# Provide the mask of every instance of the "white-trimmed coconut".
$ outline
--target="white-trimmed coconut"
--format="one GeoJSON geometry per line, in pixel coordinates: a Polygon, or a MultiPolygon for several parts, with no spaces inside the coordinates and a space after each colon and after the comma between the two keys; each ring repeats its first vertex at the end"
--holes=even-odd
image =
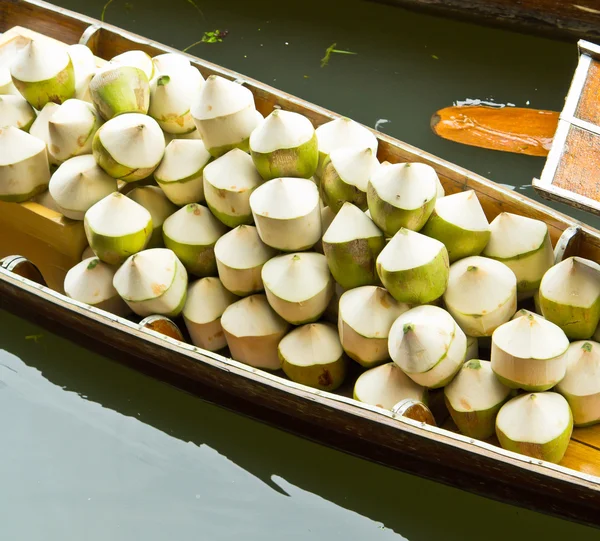
{"type": "Polygon", "coordinates": [[[600,422],[600,343],[593,341],[582,340],[571,343],[566,355],[567,361],[567,368],[565,376],[556,386],[556,391],[565,397],[571,409],[575,426],[589,426],[600,422]]]}
{"type": "Polygon", "coordinates": [[[153,314],[164,315],[168,317],[174,317],[180,314],[184,306],[186,298],[188,279],[186,271],[182,263],[171,250],[164,248],[154,248],[144,250],[129,257],[115,273],[113,284],[121,297],[137,315],[144,317],[153,314]]]}
{"type": "Polygon", "coordinates": [[[558,325],[571,340],[588,338],[592,336],[600,321],[600,265],[590,260],[579,257],[570,257],[550,268],[544,275],[540,284],[539,293],[539,303],[542,315],[550,321],[558,325]]]}
{"type": "Polygon", "coordinates": [[[253,219],[249,201],[252,193],[263,181],[253,164],[252,158],[245,152],[237,148],[235,148],[208,164],[203,170],[204,188],[204,195],[207,205],[215,216],[223,223],[229,227],[235,227],[239,225],[252,223],[253,219]]]}
{"type": "Polygon", "coordinates": [[[89,89],[93,103],[100,114],[106,121],[125,113],[136,113],[147,114],[149,108],[150,96],[149,81],[144,71],[136,67],[109,63],[95,73],[89,84],[89,89]]]}
{"type": "Polygon", "coordinates": [[[75,93],[74,97],[92,104],[91,94],[89,90],[89,84],[97,71],[96,62],[93,52],[86,45],[80,44],[69,45],[67,51],[73,64],[75,77],[75,93]]]}
{"type": "Polygon", "coordinates": [[[142,114],[130,113],[120,115],[104,123],[94,136],[92,148],[94,156],[99,165],[110,175],[118,179],[128,182],[144,179],[153,173],[162,160],[165,150],[165,142],[163,133],[156,121],[150,117],[142,114]]]}
{"type": "Polygon", "coordinates": [[[372,132],[360,124],[348,118],[341,117],[323,124],[316,129],[319,153],[319,162],[316,173],[317,178],[321,176],[323,165],[326,157],[333,151],[337,149],[354,147],[362,149],[370,148],[375,156],[378,148],[378,140],[372,132]]]}
{"type": "Polygon", "coordinates": [[[46,190],[50,179],[50,173],[46,149],[44,142],[16,127],[11,126],[6,128],[0,128],[0,200],[10,202],[23,202],[46,190]]]}
{"type": "Polygon", "coordinates": [[[14,95],[22,97],[20,93],[14,85],[11,76],[9,67],[0,65],[0,95],[14,95]]]}
{"type": "Polygon", "coordinates": [[[293,330],[279,342],[278,351],[283,371],[292,381],[325,391],[332,391],[338,388],[344,381],[347,369],[347,360],[344,354],[338,335],[334,326],[324,323],[309,323],[293,330]]]}
{"type": "Polygon", "coordinates": [[[419,163],[401,163],[379,168],[368,182],[367,195],[368,205],[372,220],[383,230],[387,237],[392,237],[400,228],[406,228],[418,232],[426,223],[433,211],[436,202],[438,177],[434,169],[430,165],[419,163]]]}
{"type": "Polygon", "coordinates": [[[244,298],[228,306],[221,317],[221,324],[233,359],[255,367],[273,370],[279,370],[281,366],[278,354],[278,345],[289,329],[289,324],[274,311],[269,304],[265,295],[255,294],[244,298]]]}
{"type": "Polygon", "coordinates": [[[219,157],[234,148],[240,148],[245,151],[249,151],[249,137],[260,121],[256,114],[253,95],[250,90],[237,83],[231,81],[219,76],[210,75],[202,87],[198,96],[192,107],[192,114],[197,128],[207,149],[212,156],[219,157]]]}
{"type": "Polygon", "coordinates": [[[149,81],[154,75],[154,65],[153,60],[146,52],[139,50],[130,50],[113,57],[110,61],[111,63],[125,66],[129,66],[137,68],[143,71],[149,81]]]}
{"type": "Polygon", "coordinates": [[[18,128],[28,133],[31,126],[36,118],[36,114],[33,108],[23,97],[15,95],[8,94],[6,95],[0,95],[0,128],[5,128],[11,126],[18,128]]]}
{"type": "Polygon", "coordinates": [[[499,261],[479,256],[471,256],[455,262],[450,267],[448,283],[443,299],[448,310],[456,320],[465,333],[471,336],[479,337],[490,336],[497,327],[511,319],[517,309],[516,286],[516,278],[512,270],[499,261]]]}
{"type": "Polygon", "coordinates": [[[220,280],[215,277],[205,277],[190,284],[188,288],[187,299],[182,312],[183,318],[193,344],[206,350],[215,351],[225,348],[227,344],[221,324],[221,317],[226,308],[239,299],[224,287],[220,280]]]}
{"type": "Polygon", "coordinates": [[[200,277],[209,276],[217,276],[217,268],[214,251],[215,242],[227,232],[227,228],[213,216],[209,209],[202,205],[193,203],[183,207],[166,219],[163,224],[163,238],[166,247],[174,251],[189,272],[200,277]]]}
{"type": "Polygon", "coordinates": [[[119,295],[113,285],[113,280],[116,269],[112,266],[102,262],[99,258],[93,256],[83,260],[68,271],[64,281],[64,291],[68,297],[120,316],[124,316],[132,312],[119,295]]]}
{"type": "Polygon", "coordinates": [[[331,152],[323,164],[320,180],[320,189],[323,200],[334,212],[338,212],[346,201],[352,203],[364,211],[368,209],[367,196],[368,181],[376,174],[380,166],[375,153],[371,148],[361,148],[351,147],[337,149],[331,152]]]}
{"type": "Polygon", "coordinates": [[[566,451],[571,437],[573,426],[573,417],[568,403],[560,394],[552,392],[524,394],[512,399],[502,406],[496,418],[496,433],[501,446],[505,449],[549,462],[560,463],[566,451]]]}
{"type": "Polygon", "coordinates": [[[185,134],[195,131],[196,127],[190,111],[191,105],[200,88],[203,81],[198,71],[194,68],[190,67],[184,69],[171,69],[158,75],[150,84],[150,103],[148,114],[154,118],[165,132],[176,134],[185,134]],[[195,72],[200,77],[194,80],[190,75],[195,72]]]}
{"type": "Polygon", "coordinates": [[[462,258],[480,254],[486,246],[490,237],[490,226],[477,196],[473,190],[468,190],[437,199],[433,212],[421,232],[444,243],[448,251],[449,259],[451,263],[462,258]]]}
{"type": "Polygon", "coordinates": [[[58,109],[59,105],[53,102],[48,102],[39,113],[30,128],[29,133],[35,137],[45,142],[47,150],[49,162],[53,165],[57,163],[49,152],[48,147],[50,143],[49,126],[49,121],[51,117],[58,109]]]}
{"type": "Polygon", "coordinates": [[[511,389],[500,382],[493,372],[489,361],[474,359],[465,362],[455,377],[444,389],[445,402],[453,420],[462,434],[472,438],[485,439],[492,437],[495,433],[495,423],[498,412],[502,406],[511,396],[511,389]]]}
{"type": "Polygon", "coordinates": [[[312,247],[321,239],[322,233],[318,188],[311,180],[285,177],[267,181],[252,192],[250,199],[250,205],[256,226],[262,241],[266,244],[279,250],[288,251],[308,250],[312,247]]]}
{"type": "Polygon", "coordinates": [[[298,113],[276,109],[257,126],[250,136],[249,145],[254,165],[263,179],[268,180],[280,177],[293,177],[308,178],[312,177],[316,170],[318,162],[318,143],[314,128],[309,119],[298,113]]]}
{"type": "Polygon", "coordinates": [[[377,259],[376,266],[378,274],[383,284],[397,301],[413,304],[423,304],[431,302],[441,297],[445,290],[448,282],[449,270],[448,254],[444,245],[439,241],[408,229],[401,228],[393,237],[382,250],[377,259]]]}
{"type": "Polygon", "coordinates": [[[170,200],[175,204],[181,206],[191,203],[204,202],[203,172],[205,167],[212,159],[201,140],[183,140],[175,139],[170,142],[166,148],[163,159],[154,174],[154,178],[170,200]]]}
{"type": "Polygon", "coordinates": [[[104,172],[96,163],[92,155],[77,156],[67,160],[53,173],[49,185],[49,192],[62,214],[67,217],[76,220],[83,220],[86,212],[90,207],[102,199],[117,191],[117,184],[116,180],[104,172]]]}
{"type": "Polygon", "coordinates": [[[514,214],[502,212],[490,223],[491,236],[481,255],[504,262],[517,276],[517,289],[519,298],[531,297],[538,289],[542,278],[545,273],[554,263],[554,253],[547,225],[542,221],[514,214]]]}
{"type": "Polygon", "coordinates": [[[189,59],[183,55],[176,53],[165,53],[153,57],[152,60],[154,67],[155,73],[164,73],[172,69],[184,69],[191,66],[189,59]]]}
{"type": "Polygon", "coordinates": [[[373,367],[390,359],[388,348],[388,336],[393,323],[400,315],[409,310],[410,306],[396,301],[384,288],[375,286],[363,286],[344,292],[339,299],[338,322],[338,330],[342,346],[350,358],[367,368],[373,367]]]}
{"type": "Polygon", "coordinates": [[[145,208],[151,215],[153,227],[153,232],[147,248],[161,247],[164,246],[163,237],[163,223],[168,217],[178,210],[178,207],[173,204],[159,187],[153,186],[139,186],[127,193],[127,196],[145,208]]]}
{"type": "Polygon", "coordinates": [[[367,404],[385,409],[390,410],[399,402],[406,399],[413,399],[425,403],[427,399],[427,389],[411,380],[394,362],[390,362],[370,369],[359,376],[355,384],[353,394],[354,399],[367,404]]]}
{"type": "Polygon", "coordinates": [[[442,387],[449,383],[458,371],[464,362],[467,348],[467,338],[450,314],[441,308],[431,305],[424,305],[410,309],[398,317],[390,329],[388,343],[390,357],[413,381],[425,387],[432,388],[442,387]]]}
{"type": "Polygon", "coordinates": [[[67,51],[60,46],[49,41],[42,41],[34,39],[18,52],[11,64],[10,71],[14,85],[22,95],[35,109],[41,110],[47,102],[61,103],[73,97],[75,93],[75,78],[73,65],[67,51]]]}
{"type": "Polygon", "coordinates": [[[365,285],[374,285],[380,282],[376,269],[376,261],[385,244],[383,234],[371,220],[357,207],[350,203],[345,203],[323,236],[322,245],[330,270],[334,278],[343,288],[348,289],[365,285]]]}
{"type": "Polygon", "coordinates": [[[465,361],[468,361],[472,359],[479,359],[479,340],[477,337],[467,336],[467,352],[465,357],[465,361]]]}
{"type": "Polygon", "coordinates": [[[333,295],[334,289],[334,282],[329,271],[325,256],[314,252],[303,252],[299,253],[284,254],[271,259],[264,264],[261,274],[263,283],[268,301],[276,312],[287,321],[293,324],[298,325],[315,321],[321,317],[333,295]]]}
{"type": "Polygon", "coordinates": [[[529,391],[544,391],[550,389],[563,379],[566,371],[567,361],[566,353],[569,346],[569,340],[561,329],[556,325],[545,319],[534,314],[529,314],[500,325],[492,334],[491,365],[497,377],[507,386],[513,388],[519,388],[529,391]]]}
{"type": "Polygon", "coordinates": [[[277,251],[262,242],[255,227],[247,225],[240,225],[217,240],[214,249],[215,257],[219,276],[224,286],[230,291],[239,296],[243,296],[264,291],[261,273],[263,265],[277,254],[277,251]]]}
{"type": "Polygon", "coordinates": [[[102,123],[92,104],[76,99],[67,100],[55,110],[48,120],[48,150],[54,162],[61,163],[75,156],[91,153],[93,137],[102,123]]]}
{"type": "Polygon", "coordinates": [[[119,192],[113,192],[90,207],[85,214],[84,221],[84,226],[88,243],[100,259],[108,264],[115,265],[121,264],[130,256],[144,249],[149,242],[152,232],[152,220],[149,212],[140,205],[119,192]]]}

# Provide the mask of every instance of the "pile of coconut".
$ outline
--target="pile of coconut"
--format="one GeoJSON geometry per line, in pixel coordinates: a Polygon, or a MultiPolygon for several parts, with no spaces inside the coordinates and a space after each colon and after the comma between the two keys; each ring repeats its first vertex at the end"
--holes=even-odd
{"type": "Polygon", "coordinates": [[[68,219],[81,220],[90,246],[65,278],[64,292],[74,300],[123,316],[180,318],[186,339],[204,350],[219,351],[252,367],[279,372],[296,383],[327,391],[352,388],[355,400],[387,411],[406,398],[426,403],[429,395],[443,395],[452,422],[466,437],[494,440],[507,449],[558,463],[563,458],[574,426],[600,422],[600,344],[593,340],[600,318],[600,265],[577,256],[556,264],[547,224],[507,212],[491,216],[472,189],[446,195],[434,168],[422,163],[379,163],[374,132],[347,118],[334,119],[317,127],[304,115],[276,108],[265,119],[257,109],[251,92],[243,85],[212,74],[206,81],[184,55],[165,54],[152,58],[142,51],[130,51],[99,65],[91,51],[81,44],[66,48],[30,41],[0,74],[0,200],[19,203],[41,195],[68,219]]]}

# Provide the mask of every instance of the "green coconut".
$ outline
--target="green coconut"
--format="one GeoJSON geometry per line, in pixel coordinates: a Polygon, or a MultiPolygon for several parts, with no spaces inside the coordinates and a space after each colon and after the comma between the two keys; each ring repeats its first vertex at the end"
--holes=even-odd
{"type": "Polygon", "coordinates": [[[164,247],[163,234],[163,224],[166,219],[179,209],[173,204],[159,187],[153,186],[139,186],[128,192],[127,196],[146,209],[150,214],[152,219],[153,229],[152,236],[146,248],[164,247]]]}
{"type": "Polygon", "coordinates": [[[451,263],[462,258],[480,254],[487,244],[490,237],[490,227],[477,196],[473,190],[468,190],[437,199],[433,212],[421,232],[444,243],[448,251],[449,259],[451,263]]]}
{"type": "Polygon", "coordinates": [[[413,304],[423,304],[432,302],[441,297],[445,290],[448,282],[449,269],[448,254],[445,247],[441,242],[404,228],[398,231],[382,250],[377,259],[376,266],[378,274],[383,284],[397,301],[413,304]]]}
{"type": "Polygon", "coordinates": [[[173,251],[179,258],[189,272],[197,276],[217,276],[217,268],[214,251],[215,242],[227,232],[227,228],[212,215],[207,207],[197,204],[188,204],[167,218],[163,224],[163,237],[165,246],[173,251]]]}
{"type": "Polygon", "coordinates": [[[36,118],[36,114],[33,108],[22,96],[10,95],[0,95],[0,128],[5,128],[12,126],[28,132],[31,126],[36,118]]]}
{"type": "Polygon", "coordinates": [[[315,131],[309,119],[302,115],[297,113],[275,109],[251,134],[249,144],[253,162],[262,178],[268,180],[279,177],[290,177],[311,178],[315,172],[318,162],[318,144],[315,131]]]}
{"type": "Polygon", "coordinates": [[[350,203],[345,203],[323,236],[322,241],[323,250],[330,270],[335,280],[345,289],[349,289],[365,285],[374,285],[379,283],[379,279],[376,269],[376,259],[386,243],[383,234],[371,220],[357,207],[350,203]]]}

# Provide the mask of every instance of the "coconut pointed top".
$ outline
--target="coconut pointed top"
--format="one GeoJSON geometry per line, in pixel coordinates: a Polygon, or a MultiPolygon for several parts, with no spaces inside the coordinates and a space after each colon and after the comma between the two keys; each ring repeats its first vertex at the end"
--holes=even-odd
{"type": "Polygon", "coordinates": [[[112,284],[115,272],[114,267],[102,262],[98,257],[91,257],[82,261],[69,270],[65,277],[64,286],[65,293],[70,297],[82,302],[94,305],[111,298],[117,296],[117,292],[112,284]]]}
{"type": "Polygon", "coordinates": [[[258,234],[256,227],[249,225],[239,225],[234,229],[225,234],[217,241],[214,249],[215,255],[220,261],[229,267],[236,269],[244,269],[256,267],[263,264],[277,254],[276,250],[268,246],[262,242],[258,234]]]}
{"type": "Polygon", "coordinates": [[[361,191],[366,192],[369,181],[379,169],[380,165],[375,152],[369,147],[363,148],[351,147],[336,149],[330,153],[330,159],[335,169],[342,180],[346,183],[356,187],[361,191]]]}
{"type": "Polygon", "coordinates": [[[148,79],[149,80],[151,79],[154,73],[154,65],[150,56],[146,53],[140,50],[131,50],[123,53],[112,58],[110,62],[118,65],[135,67],[143,71],[148,79]]]}
{"type": "Polygon", "coordinates": [[[93,53],[90,48],[82,44],[75,44],[67,46],[67,51],[70,57],[74,67],[76,76],[78,78],[82,78],[96,71],[96,62],[93,53]]]}
{"type": "Polygon", "coordinates": [[[379,168],[371,180],[372,184],[380,198],[396,207],[410,210],[420,208],[426,203],[437,197],[437,188],[438,178],[435,169],[427,164],[419,163],[398,163],[379,168]]]}
{"type": "Polygon", "coordinates": [[[171,250],[164,248],[155,248],[139,252],[129,257],[118,270],[114,277],[113,283],[123,300],[136,302],[159,297],[171,287],[179,268],[182,264],[171,250]]]}
{"type": "Polygon", "coordinates": [[[269,304],[265,295],[261,294],[255,294],[240,300],[228,306],[222,316],[221,321],[222,326],[228,333],[238,337],[253,336],[266,336],[280,333],[285,331],[288,327],[288,323],[275,312],[269,304]]]}
{"type": "Polygon", "coordinates": [[[506,291],[512,289],[516,289],[516,277],[512,270],[503,263],[492,259],[479,256],[471,256],[455,262],[450,266],[448,287],[444,295],[445,302],[459,312],[466,314],[479,314],[501,305],[506,302],[506,291]]]}
{"type": "Polygon", "coordinates": [[[432,261],[441,251],[446,250],[444,244],[439,241],[408,229],[401,228],[394,236],[383,249],[377,260],[377,265],[383,267],[386,271],[391,272],[401,271],[422,266],[432,261]]]}
{"type": "Polygon", "coordinates": [[[118,192],[113,192],[90,207],[85,215],[85,220],[93,231],[104,236],[115,237],[122,236],[139,232],[141,228],[140,224],[145,224],[151,221],[151,216],[146,209],[131,199],[118,192]]]}
{"type": "Polygon", "coordinates": [[[476,193],[472,190],[465,191],[439,198],[436,200],[435,209],[436,214],[446,221],[466,230],[473,231],[487,231],[490,227],[487,219],[476,193]]]}
{"type": "Polygon", "coordinates": [[[484,250],[483,255],[500,259],[504,259],[512,257],[518,254],[525,254],[536,250],[539,248],[548,232],[548,226],[542,221],[506,212],[502,212],[490,224],[491,235],[487,245],[484,250]]]}
{"type": "Polygon", "coordinates": [[[0,128],[0,166],[6,166],[20,162],[34,155],[44,151],[45,147],[45,143],[39,139],[13,126],[5,128],[0,128]]]}
{"type": "Polygon", "coordinates": [[[540,293],[547,299],[564,304],[581,307],[588,307],[594,304],[600,295],[600,265],[590,260],[579,257],[570,257],[552,267],[544,274],[540,286],[540,293]]]}
{"type": "Polygon", "coordinates": [[[345,202],[340,210],[333,220],[323,236],[323,241],[327,243],[339,243],[351,241],[357,239],[361,239],[384,236],[379,229],[367,215],[357,207],[351,203],[345,202]]]}
{"type": "Polygon", "coordinates": [[[567,355],[567,369],[566,374],[562,381],[557,385],[557,389],[560,393],[575,396],[589,396],[600,392],[600,343],[590,340],[583,340],[571,343],[567,355]]]}
{"type": "Polygon", "coordinates": [[[213,244],[219,238],[229,229],[213,216],[209,209],[202,205],[194,203],[186,205],[170,216],[164,221],[163,228],[164,234],[177,242],[193,245],[201,245],[205,246],[213,244]]]}
{"type": "Polygon", "coordinates": [[[205,83],[202,87],[199,95],[192,107],[192,114],[194,118],[201,120],[208,120],[232,114],[254,105],[254,99],[251,91],[240,84],[231,81],[216,75],[212,75],[207,78],[205,83]]]}
{"type": "Polygon", "coordinates": [[[251,133],[249,145],[253,152],[266,153],[272,152],[279,149],[290,149],[298,147],[307,142],[314,136],[315,132],[314,128],[309,119],[298,113],[276,109],[251,133]]]}
{"type": "Polygon", "coordinates": [[[13,126],[27,131],[35,119],[36,115],[34,110],[30,104],[23,98],[19,95],[13,95],[9,94],[5,95],[0,94],[0,127],[4,127],[13,126]]]}
{"type": "Polygon", "coordinates": [[[325,154],[330,154],[333,150],[346,147],[371,148],[375,155],[378,148],[378,141],[374,134],[365,127],[350,119],[342,117],[323,124],[316,129],[317,138],[318,138],[319,151],[325,154]]]}
{"type": "Polygon", "coordinates": [[[185,69],[191,66],[189,59],[180,54],[174,53],[167,53],[159,55],[152,58],[155,70],[160,73],[163,73],[173,69],[185,69]]]}
{"type": "Polygon", "coordinates": [[[204,170],[204,180],[216,188],[234,192],[243,192],[254,188],[263,182],[262,178],[257,171],[249,154],[237,148],[231,150],[206,166],[204,170]]]}
{"type": "Polygon", "coordinates": [[[30,134],[43,141],[48,145],[50,141],[50,136],[48,127],[50,119],[60,106],[53,102],[48,102],[42,109],[33,123],[29,131],[30,134]]]}
{"type": "Polygon", "coordinates": [[[250,197],[250,205],[253,213],[258,215],[276,219],[292,219],[309,214],[319,203],[319,196],[318,189],[312,181],[305,179],[287,178],[277,178],[266,182],[253,191],[250,197]]]}
{"type": "Polygon", "coordinates": [[[33,39],[26,46],[17,53],[15,58],[11,65],[10,69],[12,77],[21,81],[28,82],[36,82],[51,79],[67,67],[70,61],[70,57],[64,48],[51,41],[42,41],[33,39]]]}
{"type": "Polygon", "coordinates": [[[202,169],[211,159],[211,155],[206,149],[202,140],[192,139],[174,139],[166,147],[163,159],[154,174],[155,178],[162,182],[179,181],[183,179],[197,175],[202,169]]]}
{"type": "Polygon", "coordinates": [[[283,358],[297,366],[309,367],[309,366],[321,364],[327,365],[341,358],[344,352],[341,345],[337,331],[332,325],[324,323],[310,323],[301,326],[295,329],[282,339],[279,345],[279,353],[283,358]]]}

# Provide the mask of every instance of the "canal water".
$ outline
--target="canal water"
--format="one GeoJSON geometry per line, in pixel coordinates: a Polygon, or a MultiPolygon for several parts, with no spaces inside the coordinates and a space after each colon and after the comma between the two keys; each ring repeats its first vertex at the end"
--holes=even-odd
{"type": "MultiPolygon", "coordinates": [[[[502,504],[345,455],[223,410],[88,351],[5,312],[0,312],[0,539],[15,541],[173,541],[182,539],[267,541],[300,540],[524,541],[532,538],[598,540],[599,531],[502,504]]],[[[576,45],[445,20],[359,0],[284,2],[230,0],[114,0],[105,8],[105,20],[182,50],[201,39],[205,31],[229,31],[222,42],[196,44],[190,52],[332,109],[532,196],[531,179],[541,172],[544,160],[461,146],[436,138],[428,126],[433,111],[464,99],[479,99],[560,111],[577,60],[576,45]],[[323,68],[320,61],[330,45],[355,54],[333,53],[323,68]]],[[[105,0],[61,0],[60,5],[100,18],[105,0]]],[[[591,222],[582,212],[576,216],[591,222]]]]}

